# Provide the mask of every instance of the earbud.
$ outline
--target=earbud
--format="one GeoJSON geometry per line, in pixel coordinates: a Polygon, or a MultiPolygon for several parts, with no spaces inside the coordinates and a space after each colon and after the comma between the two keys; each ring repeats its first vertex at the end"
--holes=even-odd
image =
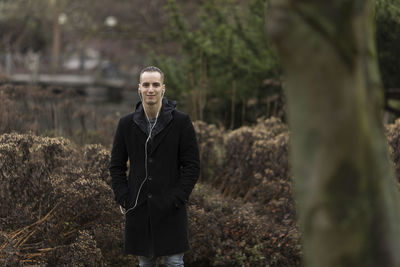
{"type": "Polygon", "coordinates": [[[138,94],[139,96],[141,101],[143,101],[141,93],[140,88],[138,88],[138,94]]]}

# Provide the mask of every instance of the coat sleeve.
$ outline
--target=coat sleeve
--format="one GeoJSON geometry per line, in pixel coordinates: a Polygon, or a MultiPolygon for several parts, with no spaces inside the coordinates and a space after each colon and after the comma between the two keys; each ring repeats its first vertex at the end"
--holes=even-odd
{"type": "Polygon", "coordinates": [[[128,186],[127,175],[126,177],[128,155],[126,145],[124,140],[122,128],[122,123],[120,119],[117,127],[112,148],[111,155],[111,159],[109,167],[110,174],[112,179],[112,189],[113,189],[116,202],[125,208],[125,201],[128,197],[129,191],[128,186]]]}
{"type": "Polygon", "coordinates": [[[181,167],[180,170],[180,181],[174,191],[175,201],[174,201],[176,208],[180,204],[187,203],[190,195],[198,179],[200,171],[199,151],[195,132],[194,128],[189,116],[185,116],[184,125],[182,129],[179,147],[179,159],[181,167]]]}

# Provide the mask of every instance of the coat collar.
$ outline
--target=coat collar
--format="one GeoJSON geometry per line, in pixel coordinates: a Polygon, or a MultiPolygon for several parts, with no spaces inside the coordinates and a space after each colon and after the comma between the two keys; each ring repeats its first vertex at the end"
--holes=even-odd
{"type": "MultiPolygon", "coordinates": [[[[176,102],[168,100],[164,97],[162,100],[162,106],[158,117],[157,122],[152,132],[153,137],[159,133],[169,124],[172,119],[172,114],[176,107],[176,102]]],[[[136,125],[148,136],[149,132],[149,123],[145,115],[143,106],[141,101],[136,105],[136,109],[133,115],[133,120],[136,125]]]]}

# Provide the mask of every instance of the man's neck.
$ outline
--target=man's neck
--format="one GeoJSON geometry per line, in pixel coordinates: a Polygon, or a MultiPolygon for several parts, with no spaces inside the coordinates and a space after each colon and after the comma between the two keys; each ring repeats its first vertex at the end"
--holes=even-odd
{"type": "Polygon", "coordinates": [[[152,119],[157,117],[157,114],[159,110],[161,107],[161,100],[158,104],[152,105],[148,105],[144,103],[143,104],[147,115],[149,119],[152,119]]]}

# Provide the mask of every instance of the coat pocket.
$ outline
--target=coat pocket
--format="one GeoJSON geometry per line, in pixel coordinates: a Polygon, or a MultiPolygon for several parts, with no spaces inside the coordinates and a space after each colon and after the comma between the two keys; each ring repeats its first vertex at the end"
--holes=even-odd
{"type": "Polygon", "coordinates": [[[152,196],[149,200],[151,207],[152,211],[154,211],[154,213],[152,212],[159,220],[163,219],[167,217],[172,214],[173,210],[175,209],[172,200],[171,196],[167,195],[158,195],[156,196],[152,196]]]}

